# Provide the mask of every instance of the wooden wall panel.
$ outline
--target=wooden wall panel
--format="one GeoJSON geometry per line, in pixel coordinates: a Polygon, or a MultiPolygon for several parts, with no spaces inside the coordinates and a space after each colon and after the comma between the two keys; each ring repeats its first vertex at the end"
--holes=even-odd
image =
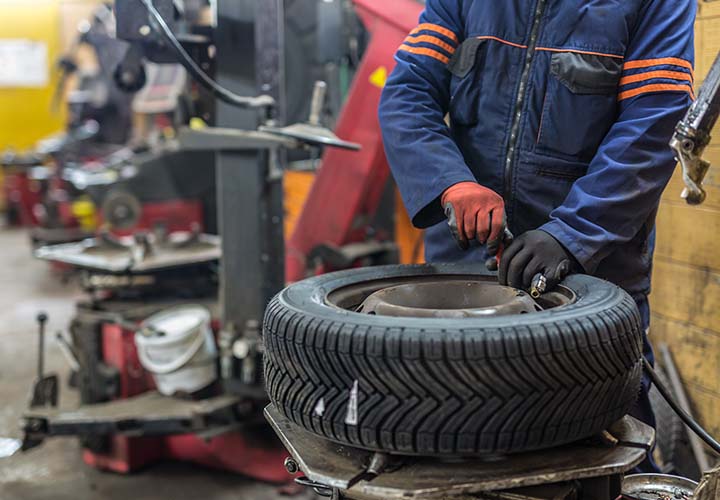
{"type": "MultiPolygon", "coordinates": [[[[717,332],[720,318],[720,273],[692,264],[672,262],[658,256],[655,260],[653,289],[651,299],[654,310],[666,317],[682,322],[686,322],[701,328],[717,332]]],[[[676,333],[675,337],[680,338],[680,333],[676,333]]]]}
{"type": "Polygon", "coordinates": [[[689,322],[675,320],[658,313],[653,313],[650,335],[653,343],[668,342],[673,344],[673,356],[675,361],[682,369],[685,381],[711,393],[720,394],[720,334],[711,330],[702,329],[689,322]]]}
{"type": "Polygon", "coordinates": [[[664,232],[672,230],[672,234],[665,234],[656,241],[656,255],[676,262],[687,263],[698,263],[702,266],[720,272],[720,251],[718,251],[718,235],[720,235],[720,218],[717,207],[691,206],[681,201],[665,201],[659,212],[657,222],[660,227],[667,228],[664,232]]]}
{"type": "Polygon", "coordinates": [[[720,397],[715,392],[711,393],[704,390],[691,383],[685,387],[695,415],[697,415],[700,422],[708,431],[711,435],[716,436],[720,435],[720,422],[717,417],[720,406],[720,397]]]}

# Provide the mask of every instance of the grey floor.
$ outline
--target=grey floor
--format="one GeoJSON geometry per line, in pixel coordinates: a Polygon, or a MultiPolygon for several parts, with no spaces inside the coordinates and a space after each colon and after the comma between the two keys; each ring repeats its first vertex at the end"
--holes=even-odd
{"type": "MultiPolygon", "coordinates": [[[[88,467],[82,462],[78,445],[74,439],[56,439],[26,453],[18,453],[8,458],[0,458],[0,500],[45,500],[128,499],[139,500],[162,499],[268,499],[283,498],[276,487],[253,482],[236,475],[209,470],[186,464],[166,463],[152,466],[137,474],[126,476],[100,472],[88,467]]],[[[21,434],[18,427],[19,419],[28,402],[29,390],[36,370],[36,312],[44,309],[49,315],[49,333],[66,327],[73,311],[73,302],[81,295],[73,285],[64,284],[52,274],[47,264],[32,259],[27,235],[24,231],[0,228],[0,438],[19,438],[21,434]]],[[[64,381],[69,370],[54,340],[48,340],[46,360],[47,370],[59,373],[64,381]]],[[[62,406],[71,407],[77,403],[76,395],[63,384],[61,395],[62,406]]],[[[293,498],[306,500],[311,497],[306,493],[293,498]]]]}

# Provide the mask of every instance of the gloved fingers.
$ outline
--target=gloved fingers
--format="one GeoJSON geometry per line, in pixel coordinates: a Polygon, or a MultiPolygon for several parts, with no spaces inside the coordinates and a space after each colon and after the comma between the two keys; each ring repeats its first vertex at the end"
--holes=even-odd
{"type": "Polygon", "coordinates": [[[469,241],[475,239],[476,235],[476,230],[477,218],[480,211],[466,210],[462,215],[462,229],[461,234],[464,234],[465,239],[469,241]]]}
{"type": "Polygon", "coordinates": [[[487,239],[488,243],[487,247],[490,254],[495,255],[502,244],[510,244],[504,241],[506,235],[507,227],[505,211],[503,207],[498,207],[491,211],[489,218],[490,226],[489,235],[487,239]]]}
{"type": "Polygon", "coordinates": [[[450,203],[446,203],[444,207],[446,217],[448,221],[448,225],[452,234],[453,238],[456,242],[461,250],[467,250],[469,246],[468,240],[465,238],[462,227],[458,225],[458,218],[454,206],[450,203]]]}
{"type": "Polygon", "coordinates": [[[518,239],[509,246],[505,248],[500,262],[498,280],[501,285],[508,285],[508,278],[509,266],[515,255],[522,251],[524,246],[522,240],[518,239]]]}
{"type": "MultiPolygon", "coordinates": [[[[531,286],[532,280],[537,273],[543,272],[545,275],[545,270],[542,261],[535,255],[525,267],[522,273],[522,284],[521,288],[525,290],[529,290],[531,286]]],[[[546,287],[549,291],[550,286],[546,287]]],[[[549,286],[549,279],[548,284],[549,286]]]]}
{"type": "Polygon", "coordinates": [[[483,210],[477,212],[475,224],[476,233],[475,237],[480,244],[485,244],[488,240],[488,236],[490,231],[490,227],[491,223],[492,213],[488,213],[483,210]]]}
{"type": "Polygon", "coordinates": [[[489,271],[499,271],[499,266],[503,256],[505,248],[507,248],[514,242],[514,236],[510,230],[505,226],[501,241],[489,241],[487,246],[488,252],[491,256],[490,258],[486,260],[486,266],[489,271]]]}
{"type": "Polygon", "coordinates": [[[567,277],[570,272],[571,268],[571,264],[569,260],[564,259],[550,272],[546,273],[547,283],[547,291],[551,290],[567,277]]]}
{"type": "Polygon", "coordinates": [[[520,289],[524,287],[523,278],[523,274],[525,269],[533,258],[533,254],[530,248],[525,248],[514,256],[508,265],[507,276],[507,284],[512,287],[520,289]]]}

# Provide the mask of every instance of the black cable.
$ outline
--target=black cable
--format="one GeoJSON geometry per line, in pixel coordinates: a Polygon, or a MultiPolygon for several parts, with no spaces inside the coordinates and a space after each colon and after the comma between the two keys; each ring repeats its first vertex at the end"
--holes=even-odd
{"type": "Polygon", "coordinates": [[[660,393],[674,411],[688,427],[710,447],[717,453],[720,454],[720,442],[717,441],[704,429],[686,412],[682,408],[673,396],[669,390],[660,379],[648,361],[643,357],[643,362],[644,368],[650,377],[653,383],[657,388],[660,393]]]}
{"type": "Polygon", "coordinates": [[[155,25],[156,30],[160,32],[178,55],[180,62],[190,74],[216,97],[221,100],[235,106],[247,108],[256,108],[273,106],[275,101],[270,95],[262,95],[255,97],[251,97],[241,96],[221,86],[208,75],[202,69],[191,57],[178,40],[161,15],[154,6],[151,0],[141,0],[151,17],[151,24],[155,25]]]}

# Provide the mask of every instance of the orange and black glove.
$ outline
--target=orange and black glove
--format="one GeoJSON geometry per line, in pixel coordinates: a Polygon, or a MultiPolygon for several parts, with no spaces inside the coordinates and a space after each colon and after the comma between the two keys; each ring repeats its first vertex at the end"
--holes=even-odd
{"type": "Polygon", "coordinates": [[[495,192],[474,182],[462,182],[453,185],[445,190],[441,197],[441,202],[453,236],[461,249],[466,251],[469,247],[469,241],[476,240],[481,244],[487,244],[487,248],[490,255],[496,255],[507,238],[506,220],[503,199],[495,192]]]}

